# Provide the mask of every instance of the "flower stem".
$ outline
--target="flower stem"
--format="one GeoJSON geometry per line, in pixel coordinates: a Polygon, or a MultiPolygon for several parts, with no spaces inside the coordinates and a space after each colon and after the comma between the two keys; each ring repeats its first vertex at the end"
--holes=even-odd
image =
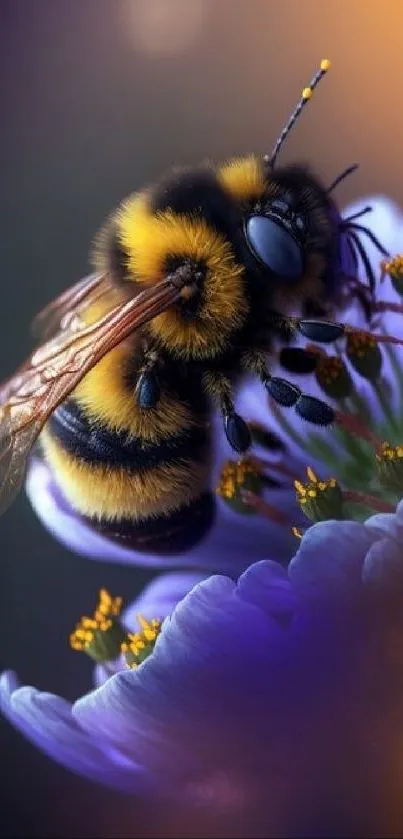
{"type": "Polygon", "coordinates": [[[285,515],[279,510],[267,502],[259,496],[248,490],[242,490],[241,493],[244,503],[251,507],[258,513],[269,519],[273,522],[279,524],[286,525],[290,527],[291,523],[285,515]]]}
{"type": "Polygon", "coordinates": [[[373,306],[373,310],[377,312],[388,312],[403,313],[403,304],[387,301],[379,301],[373,306]]]}
{"type": "Polygon", "coordinates": [[[368,507],[380,513],[395,513],[395,508],[392,504],[383,501],[374,496],[364,493],[348,490],[343,490],[343,501],[355,503],[368,507]]]}
{"type": "Polygon", "coordinates": [[[392,409],[390,403],[386,397],[381,385],[378,380],[373,382],[372,381],[372,386],[377,396],[379,402],[386,418],[392,429],[395,431],[397,430],[396,423],[396,419],[392,409]]]}
{"type": "Polygon", "coordinates": [[[336,411],[335,419],[339,426],[356,437],[364,440],[374,447],[377,452],[382,447],[382,441],[368,428],[363,423],[357,415],[336,411]]]}
{"type": "MultiPolygon", "coordinates": [[[[341,429],[339,427],[339,433],[341,432],[343,436],[343,443],[353,459],[359,460],[366,456],[364,451],[363,453],[362,441],[357,437],[350,433],[347,433],[345,428],[341,429]]],[[[348,403],[346,399],[340,402],[343,414],[350,414],[350,408],[352,408],[355,415],[362,423],[364,415],[362,412],[362,408],[365,404],[364,400],[358,401],[362,398],[360,396],[357,401],[356,399],[357,394],[352,394],[349,398],[348,403]]]]}
{"type": "Polygon", "coordinates": [[[270,410],[281,425],[281,428],[283,432],[285,431],[288,435],[296,444],[304,452],[304,440],[293,427],[288,421],[285,416],[285,412],[281,410],[277,404],[274,400],[269,400],[270,410]]]}
{"type": "Polygon", "coordinates": [[[268,470],[273,470],[278,472],[288,477],[293,481],[295,478],[295,470],[288,468],[285,464],[278,462],[274,462],[268,459],[255,456],[250,456],[250,460],[255,463],[257,467],[263,471],[268,470]]]}

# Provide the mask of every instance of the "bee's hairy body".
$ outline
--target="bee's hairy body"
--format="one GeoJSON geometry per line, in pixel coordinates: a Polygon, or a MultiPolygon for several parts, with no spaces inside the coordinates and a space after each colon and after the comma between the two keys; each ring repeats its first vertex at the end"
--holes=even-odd
{"type": "MultiPolygon", "coordinates": [[[[193,266],[196,280],[191,293],[104,357],[85,377],[67,402],[56,411],[42,433],[42,447],[65,496],[78,512],[111,535],[145,550],[167,552],[185,549],[200,539],[212,523],[214,504],[209,485],[211,455],[210,415],[213,405],[221,407],[230,401],[230,384],[243,373],[260,371],[261,358],[269,351],[273,330],[267,329],[267,310],[309,306],[311,300],[324,300],[332,284],[331,267],[336,247],[330,202],[317,180],[302,168],[288,167],[269,174],[260,159],[250,157],[215,168],[209,164],[198,169],[173,172],[167,179],[122,203],[104,228],[95,249],[96,268],[114,276],[116,299],[159,282],[171,270],[184,263],[193,266]],[[285,193],[294,195],[307,227],[307,243],[303,268],[295,282],[282,283],[258,261],[245,239],[245,220],[252,212],[264,215],[266,206],[285,193]],[[140,408],[135,392],[139,373],[148,366],[155,368],[162,394],[155,407],[140,408]]],[[[112,306],[113,299],[101,299],[89,311],[89,318],[96,319],[112,306]]]]}
{"type": "MultiPolygon", "coordinates": [[[[207,402],[195,377],[179,376],[174,366],[167,363],[161,378],[163,394],[157,407],[149,412],[138,407],[135,394],[138,367],[141,362],[141,342],[137,335],[112,351],[88,374],[74,393],[52,416],[42,435],[42,448],[67,499],[78,512],[111,537],[145,551],[174,551],[182,549],[212,522],[213,504],[208,489],[210,454],[209,414],[207,402]],[[185,516],[191,528],[183,526],[185,516]]],[[[98,305],[94,307],[98,318],[102,307],[98,305]]],[[[111,307],[104,301],[105,310],[111,307]]]]}

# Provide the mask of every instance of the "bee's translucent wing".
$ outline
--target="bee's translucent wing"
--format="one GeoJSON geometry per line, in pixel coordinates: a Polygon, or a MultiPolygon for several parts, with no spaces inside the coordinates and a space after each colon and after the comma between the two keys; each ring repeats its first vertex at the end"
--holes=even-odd
{"type": "Polygon", "coordinates": [[[164,311],[178,299],[186,279],[186,272],[183,277],[175,275],[142,292],[135,297],[116,306],[95,323],[87,325],[73,318],[67,321],[61,331],[45,344],[36,349],[26,363],[0,389],[0,512],[4,511],[14,499],[24,479],[27,460],[33,445],[47,419],[59,404],[70,394],[85,375],[101,358],[134,331],[164,311]]]}
{"type": "Polygon", "coordinates": [[[18,431],[13,432],[12,425],[9,417],[0,415],[0,516],[12,504],[19,492],[24,481],[27,463],[27,457],[39,434],[42,426],[39,420],[33,420],[30,425],[18,431]]]}
{"type": "Polygon", "coordinates": [[[82,279],[64,292],[37,314],[32,323],[32,331],[35,337],[44,340],[48,340],[60,330],[67,326],[70,318],[77,318],[85,309],[88,305],[109,291],[111,286],[108,276],[96,274],[92,274],[82,279]]]}

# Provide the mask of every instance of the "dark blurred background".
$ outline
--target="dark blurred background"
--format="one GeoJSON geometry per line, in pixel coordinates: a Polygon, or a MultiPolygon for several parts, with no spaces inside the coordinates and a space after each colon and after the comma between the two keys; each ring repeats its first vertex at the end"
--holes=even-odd
{"type": "MultiPolygon", "coordinates": [[[[282,160],[310,160],[328,182],[349,163],[360,161],[362,169],[338,190],[341,204],[360,196],[382,192],[403,203],[403,183],[401,179],[402,97],[401,37],[403,13],[401,0],[227,0],[0,0],[1,240],[0,374],[3,379],[24,357],[30,348],[29,325],[34,312],[86,272],[88,245],[106,214],[123,196],[157,176],[174,162],[191,162],[208,155],[219,158],[247,152],[267,153],[322,56],[332,59],[332,69],[286,145],[282,160]]],[[[89,659],[68,649],[67,637],[77,618],[91,608],[100,584],[130,601],[150,578],[150,572],[97,563],[70,555],[43,532],[23,496],[0,522],[1,565],[0,666],[16,669],[22,681],[73,699],[88,689],[92,672],[89,659]]],[[[76,778],[49,761],[1,721],[1,757],[6,780],[2,782],[1,833],[3,837],[79,837],[213,835],[220,825],[201,826],[200,818],[174,814],[114,795],[76,778]]]]}

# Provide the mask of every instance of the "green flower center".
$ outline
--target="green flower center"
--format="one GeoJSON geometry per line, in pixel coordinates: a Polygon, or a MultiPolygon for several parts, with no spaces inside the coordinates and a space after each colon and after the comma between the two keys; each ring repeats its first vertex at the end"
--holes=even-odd
{"type": "Polygon", "coordinates": [[[103,588],[99,594],[99,601],[92,618],[83,616],[70,636],[70,646],[75,650],[84,652],[97,663],[104,663],[115,660],[119,656],[122,643],[126,634],[117,619],[120,614],[122,603],[122,597],[113,597],[103,588]]]}

